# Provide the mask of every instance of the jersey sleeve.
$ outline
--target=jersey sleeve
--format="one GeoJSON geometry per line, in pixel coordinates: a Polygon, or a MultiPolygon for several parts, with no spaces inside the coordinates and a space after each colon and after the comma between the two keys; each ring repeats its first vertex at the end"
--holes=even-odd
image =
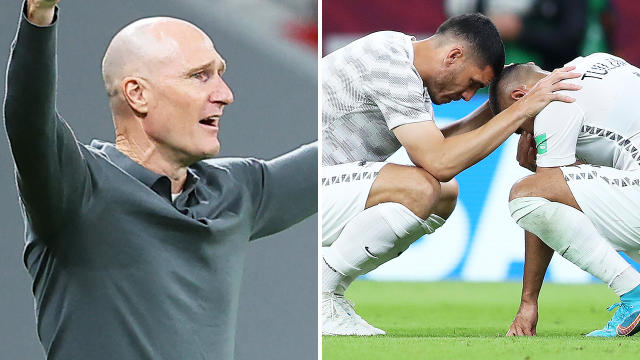
{"type": "Polygon", "coordinates": [[[57,9],[53,25],[42,27],[30,23],[24,14],[24,7],[17,34],[13,43],[8,67],[4,108],[5,125],[15,164],[17,183],[21,201],[30,224],[35,232],[50,239],[60,226],[65,226],[72,212],[79,211],[80,203],[90,188],[88,169],[77,142],[70,128],[62,121],[56,110],[56,27],[57,9]]]}
{"type": "Polygon", "coordinates": [[[406,51],[400,44],[385,41],[384,47],[376,59],[364,80],[364,85],[371,101],[376,104],[384,117],[390,130],[404,124],[434,120],[432,106],[429,96],[406,51]]]}
{"type": "Polygon", "coordinates": [[[547,106],[539,113],[534,122],[534,136],[536,144],[537,154],[537,158],[536,162],[538,167],[556,167],[570,165],[576,162],[575,154],[577,141],[580,129],[584,119],[584,114],[581,108],[575,103],[566,103],[555,101],[547,106]]]}
{"type": "Polygon", "coordinates": [[[256,166],[260,180],[258,190],[255,194],[255,200],[258,204],[251,234],[251,239],[255,239],[279,232],[295,224],[317,212],[318,202],[317,183],[318,151],[316,142],[302,147],[269,161],[257,161],[256,166]]]}

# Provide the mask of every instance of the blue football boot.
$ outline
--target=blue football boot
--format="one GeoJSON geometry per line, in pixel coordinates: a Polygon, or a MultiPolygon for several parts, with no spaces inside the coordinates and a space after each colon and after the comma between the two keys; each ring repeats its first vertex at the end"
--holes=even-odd
{"type": "Polygon", "coordinates": [[[614,337],[618,335],[618,329],[621,324],[623,333],[629,333],[626,336],[634,335],[630,332],[634,333],[640,330],[640,326],[638,326],[637,321],[634,326],[634,319],[631,315],[640,311],[640,286],[638,286],[627,293],[623,294],[620,298],[620,302],[612,305],[607,309],[611,311],[618,306],[618,308],[611,319],[603,329],[592,331],[585,336],[604,337],[614,337]]]}
{"type": "Polygon", "coordinates": [[[611,312],[614,308],[618,307],[618,308],[609,322],[605,326],[604,328],[590,332],[585,336],[602,337],[616,337],[617,333],[616,328],[632,313],[632,308],[628,305],[622,302],[616,303],[610,306],[607,310],[611,312]]]}
{"type": "Polygon", "coordinates": [[[632,312],[627,316],[623,320],[616,328],[617,334],[621,336],[631,336],[640,331],[640,285],[629,292],[621,296],[621,300],[629,302],[632,308],[632,312]]]}
{"type": "Polygon", "coordinates": [[[635,334],[640,331],[640,311],[635,311],[622,321],[617,327],[616,331],[619,336],[631,336],[635,334]]]}

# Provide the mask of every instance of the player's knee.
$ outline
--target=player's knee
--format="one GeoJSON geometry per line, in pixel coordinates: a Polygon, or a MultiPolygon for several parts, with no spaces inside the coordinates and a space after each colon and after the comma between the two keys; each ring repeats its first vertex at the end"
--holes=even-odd
{"type": "Polygon", "coordinates": [[[459,191],[458,183],[454,178],[448,182],[444,183],[441,183],[440,189],[440,195],[438,199],[437,203],[432,212],[433,213],[446,220],[451,214],[455,208],[459,191]]]}
{"type": "Polygon", "coordinates": [[[405,197],[405,206],[410,209],[417,216],[423,219],[426,219],[435,205],[438,201],[441,195],[441,184],[434,177],[424,170],[416,168],[416,175],[409,188],[405,197]]]}
{"type": "Polygon", "coordinates": [[[532,178],[535,175],[530,175],[519,180],[512,186],[509,197],[509,201],[511,201],[518,198],[530,196],[537,196],[533,193],[532,178]]]}

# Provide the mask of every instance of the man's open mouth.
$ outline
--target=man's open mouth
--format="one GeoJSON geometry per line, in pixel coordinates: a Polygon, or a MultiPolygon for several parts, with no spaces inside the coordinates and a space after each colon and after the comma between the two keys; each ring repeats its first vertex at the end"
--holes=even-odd
{"type": "Polygon", "coordinates": [[[212,116],[207,118],[206,118],[199,121],[199,123],[208,126],[217,127],[217,116],[212,116]]]}

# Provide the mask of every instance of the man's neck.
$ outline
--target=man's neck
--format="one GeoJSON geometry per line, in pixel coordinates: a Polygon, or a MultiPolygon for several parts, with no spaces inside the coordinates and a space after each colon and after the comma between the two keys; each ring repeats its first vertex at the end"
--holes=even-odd
{"type": "Polygon", "coordinates": [[[435,64],[431,63],[439,57],[435,56],[436,52],[436,40],[434,36],[423,40],[413,42],[414,55],[413,64],[423,81],[431,77],[435,67],[435,64]]]}
{"type": "Polygon", "coordinates": [[[167,176],[171,182],[171,193],[177,193],[181,192],[185,183],[187,175],[187,166],[171,160],[164,154],[160,150],[156,145],[144,140],[142,144],[121,134],[117,134],[115,144],[116,148],[131,159],[149,170],[167,176]]]}

